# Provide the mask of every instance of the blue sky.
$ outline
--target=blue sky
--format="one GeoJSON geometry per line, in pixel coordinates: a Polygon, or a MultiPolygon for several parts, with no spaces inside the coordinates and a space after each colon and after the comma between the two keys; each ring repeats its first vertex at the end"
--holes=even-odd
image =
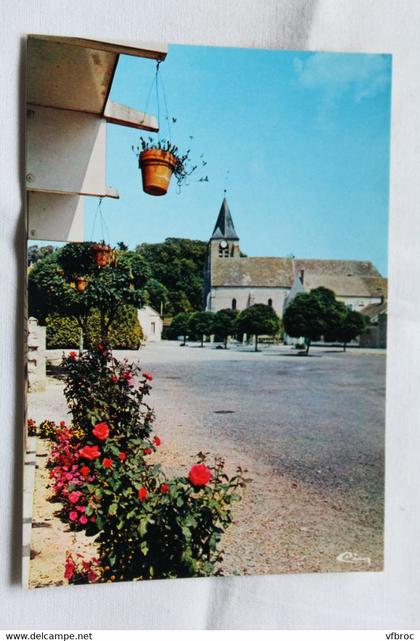
{"type": "MultiPolygon", "coordinates": [[[[209,240],[222,201],[227,171],[227,197],[243,251],[252,256],[287,256],[371,260],[384,275],[387,270],[387,251],[391,56],[385,55],[341,54],[182,46],[170,46],[167,58],[160,68],[170,116],[178,119],[171,127],[172,139],[183,150],[191,145],[193,160],[204,153],[209,183],[193,181],[178,194],[174,183],[165,197],[154,197],[143,194],[137,160],[130,147],[137,144],[141,131],[108,125],[107,168],[108,184],[119,189],[120,200],[103,199],[102,207],[107,241],[114,244],[121,239],[132,248],[142,242],[159,242],[170,236],[209,240]]],[[[143,111],[155,72],[156,62],[122,55],[109,97],[143,111]]],[[[86,198],[86,240],[99,239],[103,236],[98,218],[93,235],[92,230],[97,200],[86,198]]],[[[164,104],[161,100],[161,136],[168,137],[164,104]]],[[[148,105],[148,113],[158,113],[154,91],[148,105]]]]}

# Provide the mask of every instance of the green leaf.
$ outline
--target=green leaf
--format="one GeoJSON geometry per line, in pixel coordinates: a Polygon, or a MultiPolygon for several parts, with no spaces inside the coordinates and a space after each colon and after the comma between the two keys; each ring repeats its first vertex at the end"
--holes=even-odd
{"type": "Polygon", "coordinates": [[[108,510],[108,514],[111,516],[114,516],[117,512],[118,508],[118,504],[116,503],[112,503],[109,508],[108,510]]]}
{"type": "Polygon", "coordinates": [[[146,518],[142,518],[140,521],[138,529],[139,532],[141,537],[144,537],[147,531],[147,528],[148,522],[146,518]]]}

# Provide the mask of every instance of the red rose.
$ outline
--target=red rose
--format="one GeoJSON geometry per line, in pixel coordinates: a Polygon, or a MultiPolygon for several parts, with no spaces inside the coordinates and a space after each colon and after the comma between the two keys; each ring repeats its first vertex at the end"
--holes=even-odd
{"type": "Polygon", "coordinates": [[[151,374],[147,372],[143,372],[143,375],[146,380],[151,381],[153,380],[153,376],[151,374]]]}
{"type": "Polygon", "coordinates": [[[32,427],[36,425],[36,421],[32,419],[28,419],[27,421],[27,425],[28,427],[32,427]]]}
{"type": "Polygon", "coordinates": [[[156,436],[155,436],[153,440],[154,444],[157,446],[159,446],[161,444],[161,440],[160,437],[156,436]]]}
{"type": "Polygon", "coordinates": [[[145,449],[144,448],[144,453],[145,455],[149,455],[152,454],[153,450],[149,448],[145,449]]]}
{"type": "Polygon", "coordinates": [[[77,357],[77,353],[73,351],[69,353],[69,358],[75,359],[77,357]]]}
{"type": "Polygon", "coordinates": [[[169,490],[169,485],[165,483],[162,483],[160,487],[161,492],[165,494],[168,494],[169,490]]]}
{"type": "Polygon", "coordinates": [[[125,452],[119,452],[118,456],[119,460],[123,462],[124,461],[126,460],[127,456],[125,452]]]}
{"type": "Polygon", "coordinates": [[[102,462],[103,467],[108,469],[112,467],[112,463],[113,463],[112,459],[108,458],[104,458],[102,462]]]}
{"type": "Polygon", "coordinates": [[[91,446],[86,445],[88,446],[83,447],[79,452],[79,455],[83,458],[90,460],[93,460],[99,457],[101,453],[97,445],[91,446]]]}
{"type": "Polygon", "coordinates": [[[191,467],[189,474],[189,479],[192,484],[197,487],[205,486],[210,480],[212,475],[210,469],[203,464],[198,464],[191,467]]]}
{"type": "Polygon", "coordinates": [[[103,344],[99,343],[98,345],[98,349],[101,351],[103,351],[104,347],[103,344]]]}
{"type": "Polygon", "coordinates": [[[60,427],[64,428],[65,426],[66,428],[66,424],[65,421],[60,421],[60,427]]]}
{"type": "Polygon", "coordinates": [[[148,493],[147,489],[143,487],[140,487],[138,490],[138,497],[140,501],[143,501],[147,499],[148,493]]]}
{"type": "Polygon", "coordinates": [[[112,377],[111,375],[111,381],[115,383],[119,381],[117,380],[119,380],[117,376],[113,375],[112,377]]]}
{"type": "Polygon", "coordinates": [[[90,473],[90,469],[86,466],[82,466],[80,470],[81,475],[85,477],[89,475],[90,473]]]}
{"type": "Polygon", "coordinates": [[[100,440],[104,440],[108,438],[109,434],[109,427],[107,423],[103,422],[96,424],[95,428],[92,431],[93,435],[97,437],[100,440]]]}

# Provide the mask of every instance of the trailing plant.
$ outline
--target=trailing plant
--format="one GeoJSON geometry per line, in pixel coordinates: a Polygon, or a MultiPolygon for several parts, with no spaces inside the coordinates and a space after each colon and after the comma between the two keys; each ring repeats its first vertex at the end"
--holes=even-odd
{"type": "MultiPolygon", "coordinates": [[[[193,164],[190,155],[192,149],[187,149],[184,154],[180,151],[179,147],[167,139],[155,139],[151,137],[145,138],[140,136],[140,145],[131,147],[138,157],[139,163],[139,168],[141,168],[141,154],[146,151],[156,149],[172,155],[174,159],[175,166],[172,174],[175,176],[178,188],[180,188],[194,172],[198,169],[200,163],[202,169],[208,164],[201,153],[199,164],[193,164]]],[[[198,178],[198,182],[208,182],[208,175],[198,178]]]]}

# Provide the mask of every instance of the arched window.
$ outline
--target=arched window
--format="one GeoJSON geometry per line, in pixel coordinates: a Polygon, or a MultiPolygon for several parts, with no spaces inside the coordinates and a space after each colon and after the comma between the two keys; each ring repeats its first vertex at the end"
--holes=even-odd
{"type": "Polygon", "coordinates": [[[272,307],[272,300],[270,297],[268,300],[268,306],[272,307]]]}
{"type": "Polygon", "coordinates": [[[232,310],[236,310],[237,306],[237,302],[235,298],[233,298],[232,301],[232,310]]]}

